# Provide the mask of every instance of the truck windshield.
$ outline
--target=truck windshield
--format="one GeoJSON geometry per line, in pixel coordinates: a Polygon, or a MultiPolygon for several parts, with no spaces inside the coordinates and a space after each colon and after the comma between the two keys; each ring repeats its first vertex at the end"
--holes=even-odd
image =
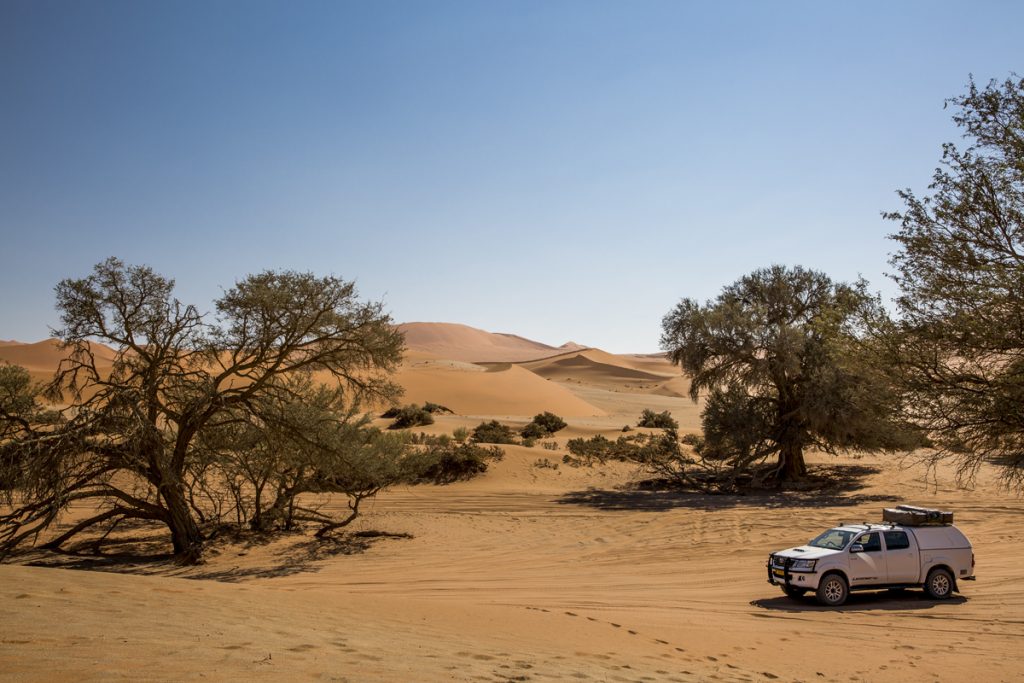
{"type": "Polygon", "coordinates": [[[850,540],[857,532],[839,529],[830,529],[809,542],[808,545],[815,547],[840,550],[844,548],[850,540]]]}

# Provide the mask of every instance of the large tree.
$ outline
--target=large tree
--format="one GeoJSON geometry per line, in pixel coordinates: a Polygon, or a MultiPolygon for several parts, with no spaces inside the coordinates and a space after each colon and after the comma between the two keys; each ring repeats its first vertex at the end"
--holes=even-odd
{"type": "MultiPolygon", "coordinates": [[[[70,402],[59,421],[6,420],[9,438],[0,446],[0,480],[6,481],[9,512],[0,517],[0,556],[50,526],[69,504],[85,501],[98,505],[98,514],[73,527],[72,532],[129,518],[157,521],[167,526],[174,551],[182,561],[198,561],[204,540],[195,490],[210,489],[210,450],[202,437],[237,424],[273,427],[279,438],[299,439],[300,429],[288,427],[288,415],[297,415],[291,427],[310,419],[310,413],[295,408],[309,403],[309,384],[295,378],[313,374],[337,388],[334,402],[343,401],[347,409],[335,411],[334,421],[342,424],[366,401],[393,399],[398,390],[388,379],[401,357],[403,340],[378,302],[361,302],[351,281],[302,273],[269,271],[243,278],[216,302],[216,316],[207,316],[173,298],[173,282],[144,266],[128,266],[113,257],[101,263],[85,278],[63,280],[55,290],[63,327],[57,332],[68,354],[48,388],[49,398],[70,402]],[[112,368],[98,360],[99,342],[114,349],[112,368]]],[[[305,475],[303,490],[324,491],[340,485],[346,452],[341,443],[346,432],[341,426],[308,431],[309,447],[333,466],[305,475]]],[[[323,408],[314,414],[326,421],[323,408]]],[[[28,410],[22,397],[21,414],[28,410]]]]}
{"type": "Polygon", "coordinates": [[[945,145],[940,166],[934,171],[929,195],[920,198],[910,189],[899,192],[905,210],[885,214],[901,226],[893,237],[902,249],[892,257],[895,279],[901,288],[899,325],[885,337],[897,377],[908,396],[908,416],[927,429],[936,447],[936,457],[954,456],[963,476],[971,477],[981,462],[996,458],[1010,483],[1024,486],[1024,79],[1011,78],[1001,83],[992,81],[980,89],[972,80],[965,94],[946,103],[954,108],[953,120],[962,130],[968,145],[963,150],[951,143],[945,145]]]}
{"type": "Polygon", "coordinates": [[[797,480],[806,474],[804,451],[810,447],[832,452],[843,450],[886,451],[910,448],[916,441],[906,425],[893,420],[896,395],[888,389],[882,368],[863,361],[861,344],[868,321],[884,316],[876,297],[869,295],[863,282],[852,285],[834,282],[822,273],[796,267],[774,266],[756,271],[725,288],[717,298],[703,305],[685,298],[663,320],[662,348],[668,352],[670,360],[691,376],[690,396],[695,402],[702,393],[707,399],[702,418],[705,440],[703,456],[731,462],[734,468],[744,469],[764,460],[776,459],[767,477],[776,480],[797,480]]]}

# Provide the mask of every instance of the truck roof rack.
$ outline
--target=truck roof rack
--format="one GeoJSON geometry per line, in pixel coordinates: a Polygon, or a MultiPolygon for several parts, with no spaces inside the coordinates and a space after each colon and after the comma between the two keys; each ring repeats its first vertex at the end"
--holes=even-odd
{"type": "Polygon", "coordinates": [[[953,512],[907,505],[900,505],[894,508],[883,508],[883,522],[908,526],[944,526],[953,524],[953,512]]]}

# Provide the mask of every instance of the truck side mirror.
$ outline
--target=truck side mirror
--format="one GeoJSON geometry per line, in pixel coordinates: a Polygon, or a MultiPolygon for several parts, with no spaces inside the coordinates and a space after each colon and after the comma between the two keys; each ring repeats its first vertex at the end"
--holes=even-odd
{"type": "Polygon", "coordinates": [[[864,552],[864,548],[862,544],[856,543],[850,546],[850,553],[859,553],[864,552]]]}

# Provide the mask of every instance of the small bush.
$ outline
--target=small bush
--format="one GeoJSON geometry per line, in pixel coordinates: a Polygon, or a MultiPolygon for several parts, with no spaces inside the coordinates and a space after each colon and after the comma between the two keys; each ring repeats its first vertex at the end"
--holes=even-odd
{"type": "Polygon", "coordinates": [[[558,443],[555,441],[546,441],[542,443],[542,447],[547,450],[554,451],[558,450],[558,443]]]}
{"type": "Polygon", "coordinates": [[[543,438],[550,434],[542,428],[542,427],[534,422],[530,422],[521,430],[520,434],[524,440],[528,439],[533,440],[543,438]]]}
{"type": "Polygon", "coordinates": [[[400,409],[392,416],[396,419],[389,427],[389,429],[399,429],[412,427],[429,425],[434,423],[434,419],[431,413],[415,404],[411,404],[400,409]]]}
{"type": "Polygon", "coordinates": [[[699,452],[703,449],[704,443],[704,439],[702,436],[695,434],[684,434],[679,439],[681,443],[690,446],[699,452]]]}
{"type": "Polygon", "coordinates": [[[624,425],[621,430],[622,431],[620,432],[627,433],[633,430],[632,429],[629,425],[624,425]]]}
{"type": "Polygon", "coordinates": [[[456,444],[449,442],[448,444],[431,446],[408,457],[405,464],[409,475],[408,479],[412,483],[423,483],[446,484],[470,479],[487,471],[489,462],[502,460],[503,454],[501,449],[496,447],[487,448],[470,443],[456,444]]]}
{"type": "Polygon", "coordinates": [[[416,445],[437,446],[446,446],[452,442],[452,437],[447,434],[434,435],[423,432],[416,434],[410,434],[409,439],[409,443],[416,445]]]}
{"type": "Polygon", "coordinates": [[[473,441],[479,443],[502,444],[516,444],[515,434],[512,429],[496,420],[488,422],[483,422],[475,428],[472,435],[473,441]]]}
{"type": "Polygon", "coordinates": [[[546,458],[535,460],[534,467],[542,469],[549,469],[558,470],[560,464],[553,462],[546,458]]]}
{"type": "Polygon", "coordinates": [[[430,402],[426,402],[423,407],[423,409],[432,414],[454,414],[452,410],[445,406],[438,404],[430,402]]]}
{"type": "Polygon", "coordinates": [[[530,448],[534,447],[535,443],[536,443],[536,439],[532,438],[525,438],[521,440],[521,445],[525,447],[530,448]]]}
{"type": "Polygon", "coordinates": [[[381,414],[381,418],[390,419],[397,417],[401,409],[401,408],[397,406],[393,406],[388,409],[381,414]]]}
{"type": "Polygon", "coordinates": [[[559,416],[548,411],[546,411],[535,416],[531,424],[535,424],[548,434],[553,434],[567,427],[567,423],[559,416]]]}
{"type": "Polygon", "coordinates": [[[644,409],[638,422],[639,427],[667,429],[678,429],[678,422],[671,417],[671,413],[667,410],[660,413],[656,413],[650,409],[644,409]]]}
{"type": "Polygon", "coordinates": [[[459,443],[464,443],[468,438],[470,433],[468,429],[460,426],[453,430],[452,436],[455,441],[459,443]]]}

